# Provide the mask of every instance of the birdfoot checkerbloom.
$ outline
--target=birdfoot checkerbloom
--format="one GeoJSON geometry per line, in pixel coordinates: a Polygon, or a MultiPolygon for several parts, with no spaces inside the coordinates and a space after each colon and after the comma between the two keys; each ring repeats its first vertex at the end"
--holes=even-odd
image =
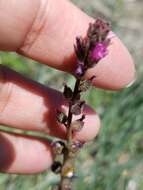
{"type": "Polygon", "coordinates": [[[64,141],[58,141],[53,144],[53,148],[55,157],[55,161],[52,167],[52,171],[60,175],[61,179],[59,184],[53,190],[72,190],[72,183],[75,176],[75,161],[79,152],[82,147],[82,142],[75,142],[73,137],[75,133],[79,132],[84,126],[84,120],[87,116],[82,114],[82,111],[86,101],[81,100],[81,93],[87,91],[91,85],[92,80],[95,79],[96,81],[96,76],[93,76],[89,79],[85,81],[84,76],[87,70],[95,66],[102,59],[108,54],[108,45],[110,44],[110,40],[108,39],[108,35],[110,31],[110,27],[108,23],[98,18],[95,22],[90,24],[88,29],[87,34],[84,38],[80,37],[77,37],[75,46],[74,46],[77,59],[76,62],[76,66],[74,72],[76,78],[76,82],[73,90],[68,85],[64,85],[63,95],[67,101],[69,106],[68,114],[64,113],[63,111],[57,110],[57,122],[64,126],[67,133],[67,139],[64,141]],[[80,119],[73,121],[73,116],[79,116],[80,119]]]}

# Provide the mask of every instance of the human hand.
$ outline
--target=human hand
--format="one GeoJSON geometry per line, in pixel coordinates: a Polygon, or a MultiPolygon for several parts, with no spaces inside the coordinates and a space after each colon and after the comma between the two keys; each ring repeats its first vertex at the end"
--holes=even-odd
{"type": "MultiPolygon", "coordinates": [[[[75,63],[75,58],[73,44],[75,41],[75,37],[80,35],[84,36],[88,27],[89,22],[94,20],[82,12],[68,1],[64,0],[50,0],[36,0],[32,1],[26,0],[6,0],[8,1],[0,0],[0,50],[7,51],[13,51],[60,70],[70,72],[74,69],[75,63]]],[[[39,131],[56,137],[65,138],[65,132],[63,127],[56,123],[56,109],[62,106],[66,110],[66,104],[61,93],[31,80],[1,65],[0,68],[0,124],[20,129],[27,130],[39,131]]],[[[46,170],[52,164],[52,149],[49,142],[40,138],[28,137],[21,135],[16,135],[3,132],[0,132],[0,171],[11,173],[37,173],[46,170]]],[[[87,72],[85,77],[89,78],[94,75],[98,76],[95,81],[95,86],[106,89],[117,90],[125,87],[134,80],[135,71],[132,59],[127,50],[118,38],[112,38],[108,56],[101,60],[99,64],[95,68],[91,69],[87,72]]],[[[87,107],[84,110],[87,116],[85,120],[85,126],[80,132],[76,134],[75,138],[84,141],[90,140],[96,136],[100,126],[100,121],[98,116],[91,108],[87,107]]]]}

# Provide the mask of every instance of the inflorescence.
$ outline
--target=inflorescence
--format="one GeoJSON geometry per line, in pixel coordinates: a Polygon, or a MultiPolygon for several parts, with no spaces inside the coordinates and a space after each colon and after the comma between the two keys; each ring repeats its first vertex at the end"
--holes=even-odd
{"type": "Polygon", "coordinates": [[[76,67],[74,71],[74,76],[76,77],[76,81],[75,86],[73,90],[67,85],[65,83],[63,94],[69,103],[68,114],[65,113],[60,110],[57,110],[57,121],[65,126],[67,133],[67,137],[65,141],[60,140],[53,143],[53,148],[54,152],[55,160],[52,166],[52,171],[61,176],[60,184],[53,188],[56,190],[72,190],[72,180],[76,177],[75,172],[75,161],[79,151],[83,146],[83,142],[75,141],[73,139],[73,134],[80,131],[84,126],[84,120],[86,116],[82,114],[82,110],[85,104],[85,101],[81,100],[81,93],[87,91],[91,85],[92,81],[97,77],[93,76],[89,79],[85,81],[84,76],[87,70],[95,66],[102,59],[108,54],[108,47],[110,43],[110,39],[108,37],[110,30],[110,24],[100,19],[96,19],[96,21],[90,24],[87,33],[86,37],[82,38],[83,37],[76,37],[76,43],[74,47],[77,59],[76,63],[76,67]],[[80,118],[74,121],[73,120],[73,115],[79,115],[80,118]]]}

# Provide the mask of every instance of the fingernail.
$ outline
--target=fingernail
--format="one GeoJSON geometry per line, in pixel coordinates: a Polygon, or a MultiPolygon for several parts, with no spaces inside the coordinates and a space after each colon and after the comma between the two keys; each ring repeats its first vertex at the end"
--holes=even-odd
{"type": "Polygon", "coordinates": [[[136,80],[135,78],[134,80],[129,83],[126,87],[127,88],[131,87],[134,83],[136,80]]]}

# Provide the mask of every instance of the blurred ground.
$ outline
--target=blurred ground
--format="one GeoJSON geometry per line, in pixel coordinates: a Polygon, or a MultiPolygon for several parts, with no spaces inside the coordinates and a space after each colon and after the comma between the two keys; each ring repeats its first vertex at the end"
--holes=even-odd
{"type": "MultiPolygon", "coordinates": [[[[143,0],[138,0],[73,0],[75,4],[82,8],[86,12],[94,17],[99,16],[104,17],[111,21],[113,26],[113,30],[117,33],[124,42],[134,57],[137,69],[137,82],[130,88],[117,93],[110,92],[106,92],[102,90],[91,90],[86,96],[87,101],[95,107],[102,117],[102,128],[98,137],[95,141],[87,145],[80,155],[79,162],[84,164],[78,164],[79,179],[75,185],[77,190],[143,190],[143,160],[142,162],[143,154],[143,132],[142,128],[143,124],[143,70],[142,62],[143,56],[143,40],[142,36],[143,32],[143,0]]],[[[60,89],[64,80],[69,80],[70,85],[73,83],[72,79],[66,75],[53,70],[45,66],[40,66],[36,63],[32,61],[16,55],[13,53],[0,53],[0,62],[28,76],[32,76],[32,78],[42,83],[50,85],[55,88],[60,89]],[[58,80],[58,83],[53,82],[58,80]]],[[[23,176],[0,174],[0,190],[45,190],[49,189],[50,190],[51,184],[55,183],[57,179],[51,172],[34,176],[23,176]]]]}

